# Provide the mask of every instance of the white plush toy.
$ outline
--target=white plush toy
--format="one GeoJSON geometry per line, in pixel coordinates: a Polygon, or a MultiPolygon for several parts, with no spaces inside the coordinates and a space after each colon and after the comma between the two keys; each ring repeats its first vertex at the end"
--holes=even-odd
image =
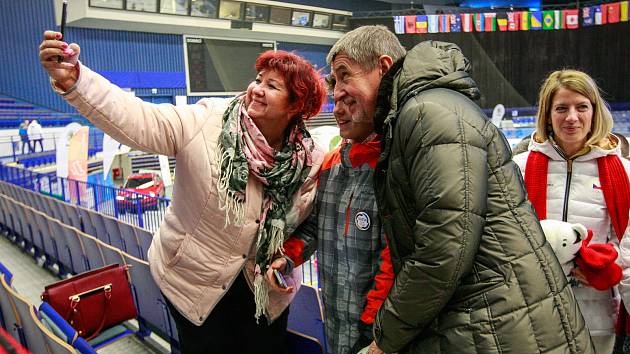
{"type": "Polygon", "coordinates": [[[548,242],[549,242],[564,271],[565,275],[569,275],[572,268],[574,268],[573,261],[582,245],[582,240],[586,239],[588,235],[586,227],[581,224],[573,224],[566,222],[547,219],[540,222],[548,242]]]}

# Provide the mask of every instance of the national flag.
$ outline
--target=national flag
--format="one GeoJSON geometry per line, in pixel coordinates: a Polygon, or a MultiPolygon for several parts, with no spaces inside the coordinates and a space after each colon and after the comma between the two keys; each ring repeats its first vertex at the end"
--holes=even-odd
{"type": "Polygon", "coordinates": [[[548,11],[543,11],[543,29],[545,30],[549,30],[554,29],[554,11],[552,10],[546,10],[548,11]]]}
{"type": "Polygon", "coordinates": [[[616,3],[611,3],[605,4],[606,10],[607,23],[616,23],[620,22],[620,3],[618,2],[614,2],[616,3]]]}
{"type": "Polygon", "coordinates": [[[489,32],[496,31],[496,13],[484,13],[484,31],[489,32]]]}
{"type": "Polygon", "coordinates": [[[543,12],[541,11],[534,11],[530,13],[530,29],[533,30],[541,30],[542,28],[542,24],[543,12]]]}
{"type": "Polygon", "coordinates": [[[456,14],[455,14],[450,15],[451,32],[461,32],[462,30],[461,18],[460,16],[456,14]]]}
{"type": "Polygon", "coordinates": [[[475,28],[477,32],[483,32],[484,30],[484,14],[480,13],[476,13],[475,15],[474,13],[475,23],[475,28]]]}
{"type": "Polygon", "coordinates": [[[416,32],[419,33],[427,33],[428,31],[428,27],[427,16],[425,15],[419,15],[417,16],[416,17],[416,32]]]}
{"type": "Polygon", "coordinates": [[[625,22],[629,21],[628,20],[629,14],[628,1],[621,1],[620,4],[620,21],[625,22]]]}
{"type": "Polygon", "coordinates": [[[398,34],[404,34],[405,32],[405,23],[404,16],[394,16],[394,25],[395,33],[398,34]]]}
{"type": "Polygon", "coordinates": [[[523,11],[521,12],[520,13],[520,28],[522,31],[526,31],[529,30],[530,16],[530,15],[529,11],[523,11]]]}
{"type": "Polygon", "coordinates": [[[499,12],[496,16],[496,21],[498,29],[503,32],[508,30],[508,16],[509,14],[503,12],[499,12]]]}
{"type": "Polygon", "coordinates": [[[405,16],[405,33],[416,33],[416,16],[405,16]]]}
{"type": "Polygon", "coordinates": [[[464,33],[465,32],[472,32],[473,30],[473,14],[467,13],[465,14],[461,14],[462,28],[464,33]]]}
{"type": "Polygon", "coordinates": [[[450,15],[439,15],[439,32],[442,33],[450,32],[450,15]]]}
{"type": "Polygon", "coordinates": [[[439,23],[438,15],[428,15],[428,32],[431,33],[438,33],[439,31],[439,26],[438,21],[439,23]]]}
{"type": "Polygon", "coordinates": [[[582,25],[585,27],[594,25],[594,14],[595,8],[593,7],[586,7],[582,8],[582,25]]]}
{"type": "Polygon", "coordinates": [[[563,10],[563,20],[564,18],[563,28],[570,29],[577,29],[579,25],[579,10],[577,9],[566,9],[568,10],[563,10]]]}
{"type": "Polygon", "coordinates": [[[509,31],[517,31],[520,29],[521,17],[521,12],[508,12],[507,14],[508,28],[509,31]]]}
{"type": "Polygon", "coordinates": [[[564,23],[563,16],[563,12],[559,10],[554,10],[554,29],[564,29],[564,23]]]}
{"type": "Polygon", "coordinates": [[[606,23],[605,10],[604,8],[603,10],[601,5],[599,6],[594,6],[594,17],[595,21],[594,21],[596,25],[601,25],[606,23]]]}

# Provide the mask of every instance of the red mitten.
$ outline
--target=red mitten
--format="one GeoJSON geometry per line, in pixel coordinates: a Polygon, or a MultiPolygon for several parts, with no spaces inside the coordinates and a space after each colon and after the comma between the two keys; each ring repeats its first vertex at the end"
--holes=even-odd
{"type": "Polygon", "coordinates": [[[592,231],[588,229],[588,235],[587,239],[583,241],[581,248],[575,261],[578,266],[588,281],[595,289],[602,290],[606,290],[619,283],[622,276],[622,271],[620,266],[615,263],[618,254],[613,245],[609,244],[599,244],[589,245],[592,238],[592,231]]]}
{"type": "Polygon", "coordinates": [[[616,261],[618,254],[613,245],[609,244],[603,244],[585,245],[584,242],[578,254],[579,256],[590,270],[603,270],[616,261]]]}
{"type": "Polygon", "coordinates": [[[612,263],[607,267],[601,270],[593,270],[588,268],[588,264],[587,266],[581,257],[576,258],[576,263],[592,287],[601,291],[609,289],[619,283],[622,277],[622,269],[618,264],[612,263]]]}

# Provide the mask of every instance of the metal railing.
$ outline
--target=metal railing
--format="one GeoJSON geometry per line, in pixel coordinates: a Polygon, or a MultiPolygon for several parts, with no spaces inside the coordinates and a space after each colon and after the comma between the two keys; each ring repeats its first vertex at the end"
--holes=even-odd
{"type": "Polygon", "coordinates": [[[54,173],[38,173],[24,168],[0,165],[0,179],[27,189],[51,196],[71,204],[90,209],[108,215],[153,232],[158,229],[167,208],[170,204],[170,199],[159,197],[154,197],[124,189],[75,180],[56,176],[54,173]]]}

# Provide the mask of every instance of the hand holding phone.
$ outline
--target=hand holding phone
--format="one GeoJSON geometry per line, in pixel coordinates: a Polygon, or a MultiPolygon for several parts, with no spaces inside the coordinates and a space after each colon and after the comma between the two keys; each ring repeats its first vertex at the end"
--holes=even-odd
{"type": "Polygon", "coordinates": [[[277,282],[280,287],[284,289],[288,289],[288,285],[286,281],[280,272],[276,269],[273,270],[277,282]]]}

